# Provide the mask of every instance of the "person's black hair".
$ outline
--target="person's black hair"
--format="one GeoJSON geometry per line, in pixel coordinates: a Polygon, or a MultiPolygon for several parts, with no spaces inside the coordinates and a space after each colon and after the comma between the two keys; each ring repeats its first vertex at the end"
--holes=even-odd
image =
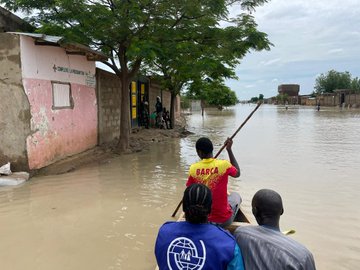
{"type": "Polygon", "coordinates": [[[262,189],[257,191],[254,196],[252,200],[252,207],[253,213],[257,220],[260,225],[265,225],[269,222],[275,223],[273,222],[278,221],[283,212],[283,205],[281,196],[277,192],[273,190],[267,189],[262,189]]]}
{"type": "Polygon", "coordinates": [[[183,210],[185,213],[185,217],[188,222],[197,224],[202,223],[207,223],[207,216],[211,213],[212,197],[211,190],[206,186],[202,184],[197,184],[195,183],[186,188],[184,192],[183,201],[183,210]]]}
{"type": "Polygon", "coordinates": [[[210,139],[205,137],[202,137],[197,140],[196,145],[195,145],[197,150],[202,152],[202,153],[206,155],[212,153],[213,151],[213,145],[210,139]]]}

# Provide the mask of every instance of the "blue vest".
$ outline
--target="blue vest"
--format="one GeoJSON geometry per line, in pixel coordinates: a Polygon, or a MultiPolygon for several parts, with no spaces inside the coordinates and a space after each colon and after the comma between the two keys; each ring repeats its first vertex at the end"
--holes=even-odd
{"type": "Polygon", "coordinates": [[[171,269],[174,270],[182,269],[201,270],[217,270],[226,269],[228,264],[234,257],[234,253],[236,242],[231,234],[219,227],[209,224],[192,224],[188,222],[167,222],[160,228],[156,242],[155,249],[155,253],[158,265],[161,270],[171,269]]]}

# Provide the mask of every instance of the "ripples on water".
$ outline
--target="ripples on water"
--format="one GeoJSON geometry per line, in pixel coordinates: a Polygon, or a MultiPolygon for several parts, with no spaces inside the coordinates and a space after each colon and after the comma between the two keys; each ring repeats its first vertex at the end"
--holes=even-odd
{"type": "MultiPolygon", "coordinates": [[[[233,109],[221,112],[211,110],[203,117],[195,112],[188,120],[188,129],[196,134],[168,143],[154,144],[149,151],[119,157],[100,164],[87,167],[68,174],[35,178],[20,187],[0,188],[0,269],[154,269],[153,245],[159,225],[168,220],[181,198],[190,164],[198,160],[194,148],[196,140],[201,136],[208,136],[214,141],[215,153],[226,139],[237,129],[254,107],[247,105],[240,105],[233,109]]],[[[291,107],[287,110],[282,107],[262,105],[234,139],[233,149],[241,168],[242,175],[240,180],[230,179],[230,188],[239,191],[244,199],[243,208],[250,214],[251,197],[259,188],[273,188],[283,196],[285,212],[281,222],[283,229],[295,228],[297,232],[293,237],[306,245],[314,253],[318,269],[357,269],[360,262],[360,212],[358,207],[360,162],[360,110],[321,109],[319,113],[313,108],[291,107]]],[[[227,158],[225,151],[220,157],[227,158]]]]}

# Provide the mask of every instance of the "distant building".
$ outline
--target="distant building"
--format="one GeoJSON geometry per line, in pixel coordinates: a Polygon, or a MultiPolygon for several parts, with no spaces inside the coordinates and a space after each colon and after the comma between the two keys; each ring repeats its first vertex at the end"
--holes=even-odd
{"type": "Polygon", "coordinates": [[[35,29],[32,26],[17,16],[13,14],[7,10],[1,7],[0,8],[0,33],[3,32],[9,32],[18,31],[27,32],[31,32],[35,29]]]}
{"type": "Polygon", "coordinates": [[[283,84],[278,86],[278,91],[279,95],[287,95],[285,103],[286,102],[287,102],[291,104],[299,104],[299,96],[300,86],[297,84],[283,84]]]}
{"type": "Polygon", "coordinates": [[[299,95],[300,87],[298,84],[283,84],[278,86],[278,93],[281,94],[286,94],[290,97],[297,97],[299,95]]]}

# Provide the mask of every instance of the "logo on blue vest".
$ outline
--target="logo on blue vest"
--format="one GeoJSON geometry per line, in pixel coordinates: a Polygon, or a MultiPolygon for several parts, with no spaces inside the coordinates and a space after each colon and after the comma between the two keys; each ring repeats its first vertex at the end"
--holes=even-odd
{"type": "Polygon", "coordinates": [[[180,269],[195,270],[201,270],[205,264],[206,258],[206,250],[203,240],[199,240],[200,244],[197,248],[193,241],[185,237],[180,237],[173,240],[170,244],[167,251],[167,262],[169,269],[174,270],[180,269]]]}

